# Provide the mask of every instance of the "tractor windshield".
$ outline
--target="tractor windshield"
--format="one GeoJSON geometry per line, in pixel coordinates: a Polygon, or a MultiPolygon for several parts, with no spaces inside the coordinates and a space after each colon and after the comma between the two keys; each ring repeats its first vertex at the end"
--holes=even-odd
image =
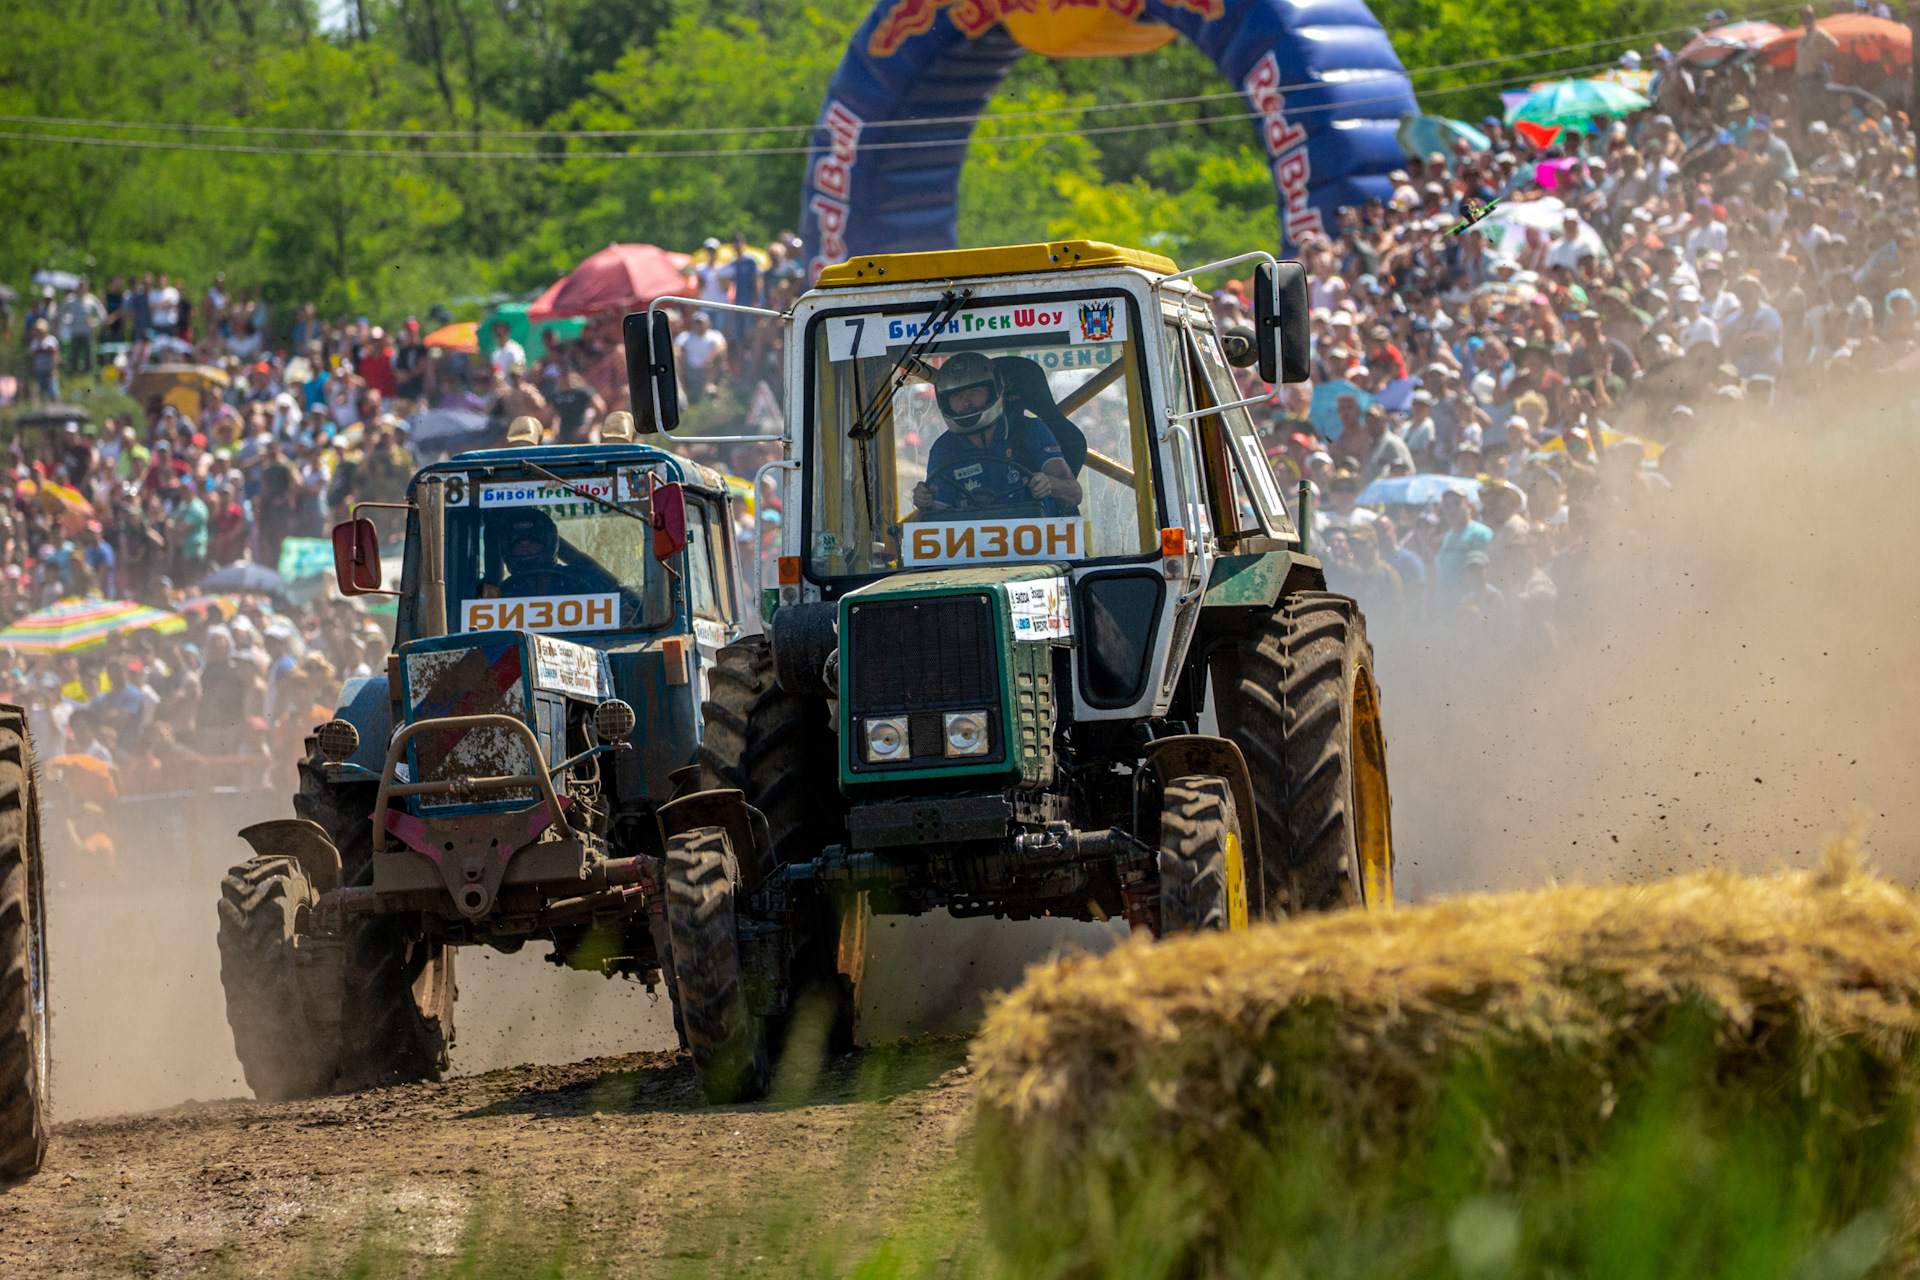
{"type": "Polygon", "coordinates": [[[933,304],[822,316],[811,325],[808,541],[812,576],[829,579],[943,565],[1130,557],[1159,551],[1159,525],[1133,305],[1119,290],[965,303],[940,318],[935,333],[921,334],[933,304]]]}
{"type": "Polygon", "coordinates": [[[447,492],[446,559],[449,629],[458,632],[509,630],[588,632],[654,628],[672,621],[672,597],[667,572],[650,556],[647,526],[587,499],[585,493],[615,503],[645,519],[649,511],[645,472],[634,470],[611,475],[569,476],[565,487],[540,478],[497,482],[450,476],[447,492]]]}

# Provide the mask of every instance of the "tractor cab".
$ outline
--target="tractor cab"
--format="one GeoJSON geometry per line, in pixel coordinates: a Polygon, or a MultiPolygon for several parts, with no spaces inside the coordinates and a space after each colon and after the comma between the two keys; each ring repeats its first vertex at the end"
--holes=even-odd
{"type": "MultiPolygon", "coordinates": [[[[1119,920],[1153,936],[1247,926],[1291,911],[1392,903],[1392,856],[1384,742],[1365,624],[1352,600],[1332,594],[1276,484],[1249,412],[1277,382],[1305,380],[1310,368],[1304,271],[1259,252],[1186,270],[1154,254],[1085,241],[862,258],[826,269],[787,315],[787,411],[782,453],[755,481],[777,478],[783,511],[777,582],[762,583],[767,630],[721,652],[698,790],[661,809],[670,940],[689,1045],[711,1097],[746,1097],[765,1087],[767,1057],[798,1000],[824,997],[837,1036],[852,1034],[867,917],[891,912],[1119,920]],[[1194,277],[1251,263],[1255,325],[1223,331],[1194,277]]],[[[678,413],[668,325],[659,305],[627,320],[629,371],[640,430],[671,429],[678,413]]]]}

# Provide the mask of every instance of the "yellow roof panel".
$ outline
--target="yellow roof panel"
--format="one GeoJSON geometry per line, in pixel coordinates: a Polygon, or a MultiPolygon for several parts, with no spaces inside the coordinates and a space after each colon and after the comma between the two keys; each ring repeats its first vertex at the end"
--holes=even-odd
{"type": "Polygon", "coordinates": [[[822,270],[815,287],[828,288],[878,284],[927,282],[988,276],[1040,273],[1050,271],[1107,267],[1134,267],[1159,274],[1170,274],[1178,270],[1172,261],[1156,253],[1085,240],[1072,240],[1039,244],[862,256],[822,270]]]}

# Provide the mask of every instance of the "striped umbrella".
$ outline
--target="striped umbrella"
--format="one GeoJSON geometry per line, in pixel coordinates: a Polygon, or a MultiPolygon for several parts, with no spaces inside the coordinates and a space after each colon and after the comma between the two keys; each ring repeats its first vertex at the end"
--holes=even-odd
{"type": "Polygon", "coordinates": [[[0,645],[23,653],[54,654],[82,652],[102,646],[110,635],[150,627],[163,635],[184,631],[187,621],[176,614],[130,602],[89,598],[66,600],[26,616],[0,633],[0,645]]]}

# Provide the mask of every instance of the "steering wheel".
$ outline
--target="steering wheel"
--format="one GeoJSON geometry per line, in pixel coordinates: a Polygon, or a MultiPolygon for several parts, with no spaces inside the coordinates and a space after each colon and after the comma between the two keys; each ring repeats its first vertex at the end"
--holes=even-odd
{"type": "Polygon", "coordinates": [[[953,508],[979,510],[1035,500],[1026,485],[1037,472],[1011,459],[974,459],[956,460],[929,472],[924,482],[931,488],[937,478],[946,478],[958,493],[953,508]],[[974,465],[991,465],[1011,468],[1019,473],[1018,480],[1002,489],[990,490],[985,488],[967,489],[951,473],[962,467],[974,465]]]}

